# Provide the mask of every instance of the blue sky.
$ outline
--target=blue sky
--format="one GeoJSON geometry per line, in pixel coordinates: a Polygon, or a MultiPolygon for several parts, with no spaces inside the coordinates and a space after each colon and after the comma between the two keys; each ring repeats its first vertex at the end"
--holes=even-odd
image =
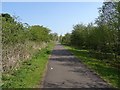
{"type": "Polygon", "coordinates": [[[2,12],[4,13],[8,13],[12,15],[15,15],[20,17],[21,22],[26,23],[28,23],[30,25],[42,25],[49,28],[54,32],[58,33],[59,35],[62,34],[62,35],[68,32],[71,32],[72,30],[73,25],[80,23],[87,24],[91,22],[94,22],[95,18],[97,18],[99,14],[98,13],[98,8],[102,6],[102,2],[69,2],[70,3],[66,2],[3,2],[2,5],[2,12]]]}

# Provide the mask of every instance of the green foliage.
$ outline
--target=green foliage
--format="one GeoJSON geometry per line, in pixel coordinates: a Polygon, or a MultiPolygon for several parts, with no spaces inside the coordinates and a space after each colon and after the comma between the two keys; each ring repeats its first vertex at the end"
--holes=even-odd
{"type": "MultiPolygon", "coordinates": [[[[82,24],[78,24],[73,27],[73,30],[70,36],[71,39],[67,39],[67,40],[66,44],[68,41],[70,46],[71,45],[75,47],[77,47],[77,49],[69,47],[68,47],[70,51],[74,53],[82,61],[89,67],[96,71],[97,75],[98,74],[105,80],[113,86],[119,88],[120,88],[119,82],[120,84],[120,77],[119,79],[120,74],[120,70],[117,69],[120,68],[120,1],[118,2],[104,2],[102,7],[100,8],[99,9],[99,15],[95,22],[95,26],[91,23],[86,26],[82,24]]],[[[62,38],[64,42],[64,40],[65,38],[62,38]]],[[[66,35],[64,36],[66,37],[66,35]]]]}
{"type": "Polygon", "coordinates": [[[110,35],[106,35],[109,36],[107,40],[108,41],[109,39],[108,45],[112,46],[111,47],[111,49],[114,48],[112,49],[114,50],[110,50],[117,54],[120,54],[119,51],[119,45],[120,41],[119,38],[120,34],[119,36],[120,27],[119,18],[120,20],[120,15],[119,11],[120,7],[119,9],[120,2],[104,2],[102,8],[99,10],[100,14],[97,20],[96,21],[97,24],[100,29],[101,27],[104,31],[107,30],[108,34],[110,33],[110,35]]]}
{"type": "Polygon", "coordinates": [[[50,37],[49,38],[54,41],[58,41],[58,34],[56,33],[50,33],[50,37]]]}
{"type": "MultiPolygon", "coordinates": [[[[71,34],[69,34],[69,38],[67,34],[62,38],[62,42],[63,41],[67,44],[71,45],[76,46],[83,49],[89,49],[94,51],[97,52],[101,53],[101,59],[104,59],[104,56],[102,55],[107,55],[107,53],[110,53],[111,55],[115,54],[113,58],[110,59],[115,60],[119,60],[118,57],[120,54],[120,2],[104,2],[102,7],[99,10],[99,16],[96,20],[95,25],[91,23],[87,25],[88,26],[82,24],[78,24],[74,26],[71,34]]],[[[109,55],[108,58],[109,60],[109,55]]]]}
{"type": "Polygon", "coordinates": [[[45,48],[38,52],[37,54],[32,57],[32,59],[22,62],[22,63],[21,67],[17,70],[15,70],[12,72],[8,74],[3,74],[2,78],[3,82],[4,83],[2,87],[5,88],[37,88],[41,87],[39,86],[41,82],[43,75],[43,74],[45,70],[46,65],[48,61],[49,55],[54,45],[53,43],[48,43],[50,44],[46,47],[48,48],[45,48]]]}
{"type": "Polygon", "coordinates": [[[93,70],[106,81],[112,86],[115,87],[120,88],[119,84],[120,82],[120,77],[119,79],[120,74],[120,70],[119,69],[114,67],[110,64],[105,62],[106,61],[102,61],[98,59],[96,59],[96,58],[92,56],[91,58],[89,51],[90,50],[86,50],[82,49],[83,50],[80,49],[68,46],[65,47],[73,53],[73,54],[79,58],[80,58],[80,60],[90,68],[93,70]]]}
{"type": "Polygon", "coordinates": [[[3,17],[5,21],[12,22],[14,22],[14,19],[7,13],[5,14],[1,14],[1,17],[3,17]]]}
{"type": "Polygon", "coordinates": [[[85,38],[84,37],[85,30],[84,32],[85,29],[85,26],[82,24],[77,24],[79,25],[75,25],[73,28],[73,30],[71,36],[71,44],[76,46],[80,46],[80,47],[84,46],[85,42],[84,41],[85,38]]]}
{"type": "Polygon", "coordinates": [[[69,45],[70,43],[71,36],[68,32],[67,34],[64,35],[66,36],[61,37],[63,36],[59,37],[61,38],[62,37],[61,43],[62,41],[62,45],[63,44],[69,45]]]}
{"type": "Polygon", "coordinates": [[[49,34],[50,30],[49,29],[42,26],[37,25],[33,26],[29,27],[30,32],[29,30],[30,34],[30,40],[35,41],[44,42],[45,40],[45,42],[49,41],[49,37],[50,35],[49,34]]]}
{"type": "Polygon", "coordinates": [[[19,43],[23,43],[25,40],[25,33],[24,28],[22,24],[23,23],[17,22],[13,19],[15,18],[13,18],[8,14],[2,14],[2,43],[5,45],[19,43]]]}
{"type": "Polygon", "coordinates": [[[18,18],[14,17],[13,17],[9,14],[5,13],[7,14],[0,14],[0,16],[2,20],[2,43],[4,47],[2,47],[2,54],[3,52],[2,60],[4,72],[9,72],[9,70],[13,69],[13,68],[18,66],[19,68],[19,62],[21,62],[29,58],[31,58],[32,55],[39,50],[40,50],[45,47],[46,47],[46,45],[50,42],[55,40],[53,39],[52,38],[58,37],[56,36],[58,35],[54,36],[55,35],[50,33],[50,29],[47,28],[43,26],[38,25],[30,26],[26,23],[23,24],[23,23],[18,20],[18,18]],[[51,38],[51,35],[53,37],[51,38]]]}
{"type": "Polygon", "coordinates": [[[27,40],[29,40],[39,42],[46,42],[50,41],[51,37],[51,34],[52,36],[53,38],[57,36],[52,35],[51,33],[50,35],[50,29],[46,28],[47,27],[37,25],[26,27],[25,27],[23,23],[19,22],[14,18],[8,14],[2,14],[0,15],[2,18],[2,42],[4,45],[13,44],[11,45],[18,43],[23,43],[27,40]]]}

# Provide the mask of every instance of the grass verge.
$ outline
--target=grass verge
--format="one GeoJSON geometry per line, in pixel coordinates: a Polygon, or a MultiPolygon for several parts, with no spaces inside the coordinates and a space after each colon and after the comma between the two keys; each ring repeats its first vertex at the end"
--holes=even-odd
{"type": "Polygon", "coordinates": [[[110,65],[106,63],[102,60],[97,59],[95,58],[91,58],[89,54],[89,51],[87,50],[80,50],[70,46],[65,46],[65,48],[72,52],[75,56],[76,56],[86,65],[93,70],[104,80],[112,86],[116,88],[120,88],[120,84],[119,86],[120,82],[120,70],[117,68],[113,67],[110,65]]]}
{"type": "Polygon", "coordinates": [[[52,42],[51,44],[49,44],[46,48],[42,49],[33,57],[32,58],[31,60],[28,60],[22,63],[21,67],[17,70],[15,70],[10,74],[4,74],[2,75],[2,79],[4,84],[3,84],[2,88],[33,88],[37,87],[40,83],[41,79],[42,81],[43,74],[45,70],[46,65],[48,61],[49,56],[54,45],[52,42]]]}

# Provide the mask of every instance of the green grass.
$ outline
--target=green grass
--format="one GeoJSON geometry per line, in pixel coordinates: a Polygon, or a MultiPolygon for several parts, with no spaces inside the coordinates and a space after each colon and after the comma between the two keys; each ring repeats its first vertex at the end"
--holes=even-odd
{"type": "Polygon", "coordinates": [[[42,80],[44,72],[45,72],[45,68],[48,61],[49,56],[51,52],[51,50],[54,45],[52,44],[49,45],[49,46],[45,48],[40,51],[33,57],[32,58],[31,60],[28,60],[22,63],[21,67],[17,70],[13,70],[15,71],[10,74],[3,74],[2,80],[3,78],[3,83],[4,83],[2,87],[5,88],[29,88],[40,87],[40,81],[42,80]]]}
{"type": "Polygon", "coordinates": [[[108,83],[112,86],[116,88],[120,88],[120,84],[119,86],[120,82],[120,70],[117,68],[111,66],[110,64],[106,63],[102,60],[97,59],[95,58],[91,58],[89,52],[89,50],[80,50],[73,47],[67,46],[64,47],[67,48],[69,50],[76,56],[85,64],[90,68],[93,70],[102,78],[108,83]]]}

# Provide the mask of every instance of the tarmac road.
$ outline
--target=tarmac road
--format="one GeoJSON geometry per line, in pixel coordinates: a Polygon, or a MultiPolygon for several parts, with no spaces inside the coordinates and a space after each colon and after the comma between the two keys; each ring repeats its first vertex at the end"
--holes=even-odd
{"type": "Polygon", "coordinates": [[[89,69],[78,59],[62,46],[63,45],[57,44],[53,50],[53,51],[50,58],[48,63],[46,75],[45,75],[43,84],[43,88],[109,88],[110,86],[103,80],[91,70],[89,69]]]}

